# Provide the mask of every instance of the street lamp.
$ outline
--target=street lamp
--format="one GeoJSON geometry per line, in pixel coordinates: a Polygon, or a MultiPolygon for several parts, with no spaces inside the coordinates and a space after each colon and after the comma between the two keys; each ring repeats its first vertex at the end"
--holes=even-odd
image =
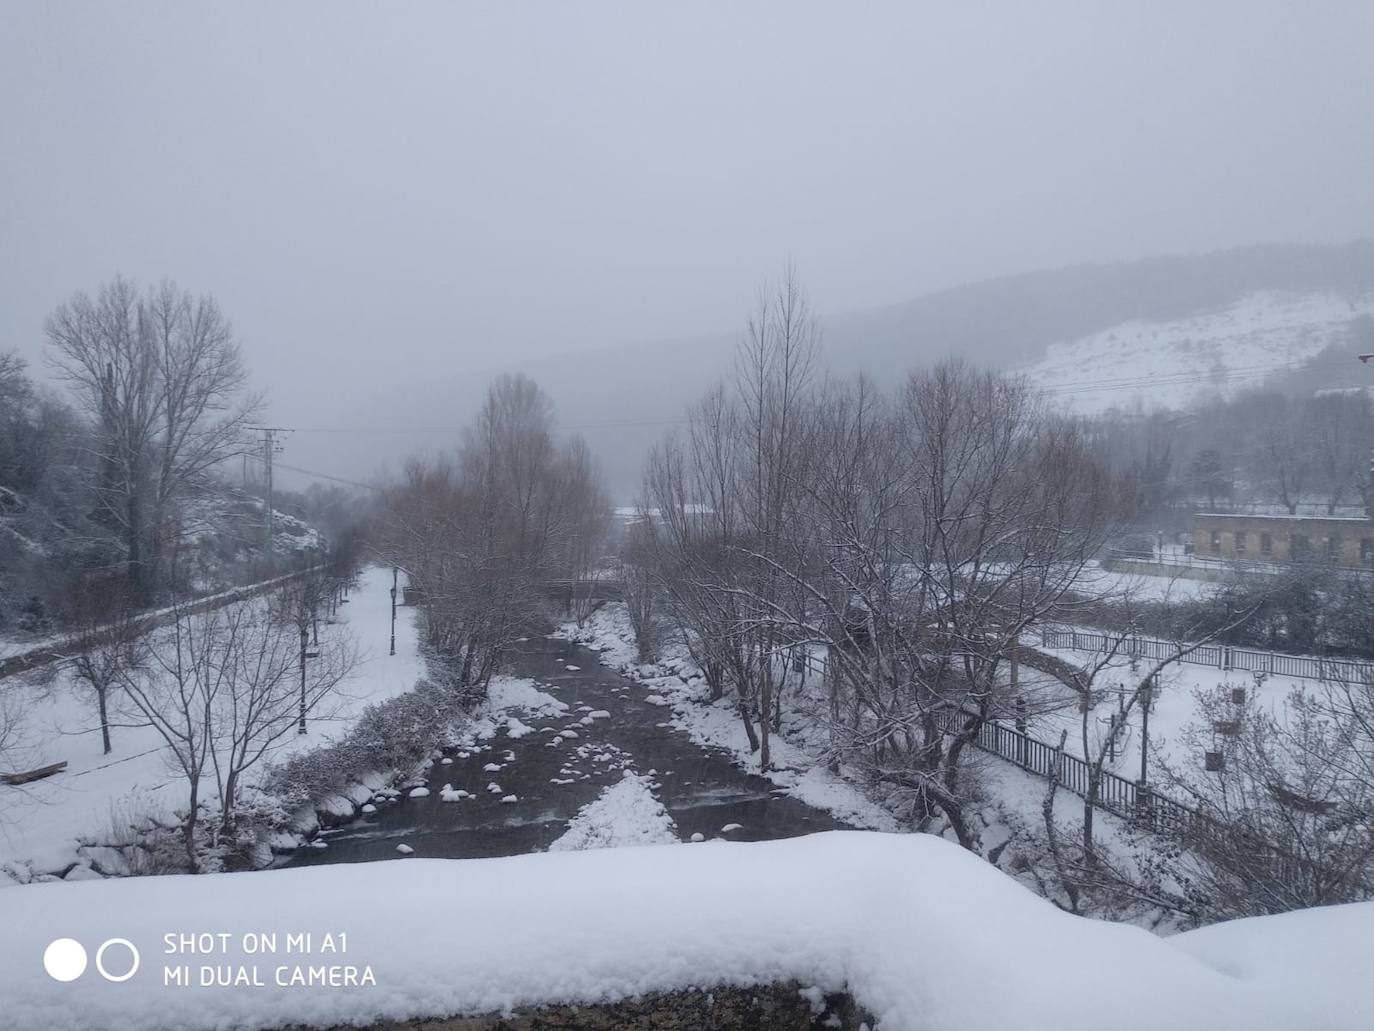
{"type": "Polygon", "coordinates": [[[1155,681],[1155,675],[1151,675],[1141,689],[1140,694],[1140,701],[1142,712],[1141,772],[1140,777],[1140,784],[1145,785],[1147,780],[1148,744],[1148,723],[1155,681]]]}
{"type": "Polygon", "coordinates": [[[308,659],[309,629],[303,622],[299,629],[300,643],[300,693],[298,734],[303,735],[307,733],[307,675],[306,664],[308,659]]]}
{"type": "Polygon", "coordinates": [[[393,583],[390,589],[391,606],[390,655],[393,656],[396,654],[396,642],[395,637],[398,573],[398,567],[393,566],[393,583]]]}

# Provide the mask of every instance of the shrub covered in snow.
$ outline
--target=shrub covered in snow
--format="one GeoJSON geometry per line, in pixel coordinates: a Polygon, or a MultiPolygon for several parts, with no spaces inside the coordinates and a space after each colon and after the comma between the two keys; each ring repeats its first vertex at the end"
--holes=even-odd
{"type": "Polygon", "coordinates": [[[376,771],[411,771],[424,762],[464,718],[452,692],[422,679],[413,690],[366,708],[347,735],[335,743],[295,755],[269,772],[264,789],[281,797],[289,806],[314,802],[338,791],[351,780],[376,771]]]}

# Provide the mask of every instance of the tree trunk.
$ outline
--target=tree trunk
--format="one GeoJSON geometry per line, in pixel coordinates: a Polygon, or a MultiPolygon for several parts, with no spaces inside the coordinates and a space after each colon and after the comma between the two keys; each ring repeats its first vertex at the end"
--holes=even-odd
{"type": "Polygon", "coordinates": [[[772,705],[772,690],[769,678],[765,676],[764,683],[760,685],[760,718],[759,722],[760,736],[760,769],[767,772],[771,767],[770,744],[770,721],[772,705]]]}
{"type": "Polygon", "coordinates": [[[191,872],[196,873],[201,873],[196,847],[196,831],[198,816],[198,780],[192,779],[190,790],[189,807],[183,826],[183,842],[186,852],[191,872]]]}
{"type": "Polygon", "coordinates": [[[107,711],[107,703],[108,685],[97,688],[97,692],[99,716],[101,728],[104,754],[109,755],[112,750],[110,732],[107,711]]]}
{"type": "Polygon", "coordinates": [[[470,684],[470,680],[472,672],[474,648],[470,642],[465,649],[464,660],[460,670],[460,685],[466,687],[470,684]]]}
{"type": "Polygon", "coordinates": [[[223,801],[223,808],[221,816],[221,831],[226,836],[232,833],[234,825],[234,817],[233,810],[236,799],[237,783],[237,776],[236,772],[231,772],[226,780],[223,801]]]}
{"type": "Polygon", "coordinates": [[[738,704],[738,711],[743,723],[749,742],[751,752],[757,752],[760,748],[760,741],[752,722],[747,705],[742,699],[738,704]]]}
{"type": "Polygon", "coordinates": [[[1083,840],[1085,862],[1091,866],[1094,859],[1094,815],[1099,786],[1099,777],[1090,770],[1089,775],[1087,796],[1084,802],[1083,840]]]}
{"type": "Polygon", "coordinates": [[[130,578],[140,602],[148,600],[151,593],[143,556],[142,538],[143,533],[141,504],[135,488],[128,500],[126,510],[127,525],[126,532],[127,562],[130,578]]]}

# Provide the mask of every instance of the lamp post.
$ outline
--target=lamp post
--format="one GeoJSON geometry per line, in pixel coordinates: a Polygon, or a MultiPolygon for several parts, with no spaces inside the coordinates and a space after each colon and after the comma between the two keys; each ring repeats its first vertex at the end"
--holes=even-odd
{"type": "Polygon", "coordinates": [[[303,623],[300,628],[300,694],[298,734],[303,735],[307,733],[306,721],[307,707],[307,683],[306,664],[308,655],[309,635],[309,628],[303,623]]]}
{"type": "Polygon", "coordinates": [[[1140,700],[1142,711],[1142,730],[1140,783],[1143,787],[1147,782],[1148,758],[1148,724],[1155,678],[1152,674],[1140,691],[1140,700]]]}
{"type": "Polygon", "coordinates": [[[393,583],[390,589],[391,606],[390,653],[393,657],[396,653],[396,641],[395,637],[398,573],[398,567],[393,566],[393,583]]]}

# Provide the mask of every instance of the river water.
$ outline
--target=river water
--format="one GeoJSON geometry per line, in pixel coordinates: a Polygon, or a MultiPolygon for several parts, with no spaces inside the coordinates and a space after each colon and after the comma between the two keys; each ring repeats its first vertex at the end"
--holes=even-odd
{"type": "Polygon", "coordinates": [[[730,823],[741,826],[725,835],[732,840],[763,840],[852,827],[783,793],[764,778],[742,771],[725,752],[696,745],[685,732],[670,727],[671,709],[646,701],[653,691],[600,665],[597,653],[566,641],[535,638],[522,644],[514,660],[514,675],[535,679],[543,689],[569,706],[568,712],[552,719],[516,714],[532,728],[573,728],[579,737],[558,747],[546,747],[552,735],[543,731],[511,739],[502,728],[488,750],[453,758],[451,765],[435,764],[428,773],[429,796],[397,799],[343,827],[322,834],[328,848],[307,850],[287,861],[286,866],[402,858],[396,845],[407,844],[416,856],[435,858],[491,857],[541,851],[562,834],[577,810],[621,778],[623,767],[648,775],[660,784],[656,794],[675,822],[683,841],[698,833],[713,839],[730,823]],[[447,804],[438,797],[445,782],[477,797],[447,804]],[[581,707],[609,711],[611,717],[583,726],[581,707]],[[568,767],[579,771],[572,784],[552,784],[568,767]],[[503,764],[499,772],[482,769],[492,761],[503,764]],[[486,790],[493,781],[500,784],[501,795],[486,790]],[[518,796],[518,802],[502,803],[505,794],[518,796]]]}

